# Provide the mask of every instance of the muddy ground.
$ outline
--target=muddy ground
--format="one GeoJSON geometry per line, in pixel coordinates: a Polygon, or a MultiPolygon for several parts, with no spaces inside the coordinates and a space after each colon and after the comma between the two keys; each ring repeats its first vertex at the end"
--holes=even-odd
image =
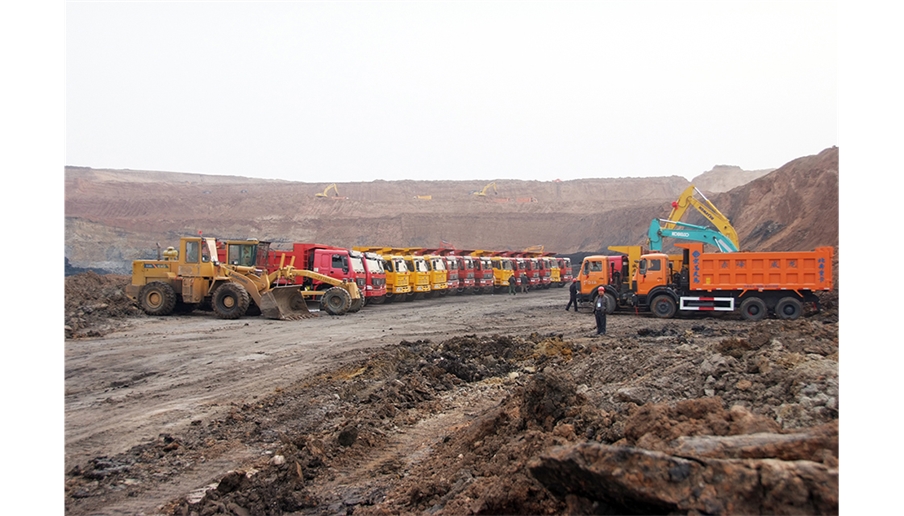
{"type": "Polygon", "coordinates": [[[829,514],[838,513],[838,294],[827,296],[824,310],[794,321],[766,320],[752,324],[729,314],[662,320],[635,314],[612,314],[607,337],[597,337],[591,311],[566,312],[567,289],[555,289],[512,295],[450,296],[439,299],[369,306],[354,314],[278,322],[255,317],[224,322],[208,311],[169,317],[145,317],[121,293],[129,278],[88,273],[67,278],[65,364],[65,509],[70,515],[349,514],[829,514]]]}

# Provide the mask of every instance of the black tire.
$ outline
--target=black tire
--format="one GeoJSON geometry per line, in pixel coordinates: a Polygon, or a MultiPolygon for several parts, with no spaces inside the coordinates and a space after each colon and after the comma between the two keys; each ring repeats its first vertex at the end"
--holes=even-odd
{"type": "Polygon", "coordinates": [[[321,310],[326,312],[331,315],[343,315],[349,311],[352,301],[348,292],[344,289],[340,287],[332,287],[325,291],[320,300],[320,304],[321,310]]]}
{"type": "Polygon", "coordinates": [[[362,294],[358,299],[351,300],[349,309],[348,310],[349,313],[355,313],[360,311],[364,307],[365,303],[365,299],[362,294]]]}
{"type": "Polygon", "coordinates": [[[776,306],[775,311],[776,314],[780,319],[791,320],[797,319],[803,313],[803,305],[798,299],[791,297],[785,297],[780,299],[776,306]]]}
{"type": "Polygon", "coordinates": [[[237,319],[243,316],[247,311],[250,304],[250,297],[247,291],[242,285],[235,283],[222,283],[213,293],[211,302],[214,311],[217,317],[223,319],[237,319]]]}
{"type": "Polygon", "coordinates": [[[607,300],[607,314],[612,314],[615,310],[616,306],[616,302],[615,298],[612,294],[607,292],[605,295],[607,300]]]}
{"type": "Polygon", "coordinates": [[[651,311],[657,318],[672,318],[678,310],[674,299],[667,295],[659,295],[652,300],[650,307],[651,311]]]}
{"type": "Polygon", "coordinates": [[[761,299],[757,297],[750,297],[742,302],[740,306],[741,315],[745,319],[751,321],[758,321],[764,318],[767,313],[767,308],[765,302],[761,299]]]}
{"type": "Polygon", "coordinates": [[[140,307],[147,315],[158,316],[165,316],[173,313],[177,301],[175,292],[170,284],[158,281],[154,281],[145,285],[140,289],[138,297],[140,307]]]}
{"type": "Polygon", "coordinates": [[[388,295],[384,295],[382,296],[376,296],[369,299],[366,304],[375,304],[377,305],[382,304],[388,301],[388,295]]]}

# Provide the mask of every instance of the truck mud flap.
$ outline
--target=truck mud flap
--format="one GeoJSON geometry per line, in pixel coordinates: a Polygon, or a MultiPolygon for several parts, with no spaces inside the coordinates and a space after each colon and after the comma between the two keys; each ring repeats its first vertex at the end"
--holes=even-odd
{"type": "Polygon", "coordinates": [[[299,286],[291,285],[293,286],[276,287],[261,295],[261,312],[264,317],[269,319],[286,320],[295,320],[318,316],[310,311],[304,298],[301,293],[299,286]]]}

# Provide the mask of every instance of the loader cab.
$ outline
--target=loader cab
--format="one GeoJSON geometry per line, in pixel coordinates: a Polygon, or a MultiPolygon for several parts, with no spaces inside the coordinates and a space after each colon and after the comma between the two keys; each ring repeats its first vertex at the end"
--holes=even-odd
{"type": "Polygon", "coordinates": [[[225,241],[225,263],[231,265],[247,267],[265,268],[267,263],[269,248],[269,243],[251,240],[245,241],[225,241]]]}

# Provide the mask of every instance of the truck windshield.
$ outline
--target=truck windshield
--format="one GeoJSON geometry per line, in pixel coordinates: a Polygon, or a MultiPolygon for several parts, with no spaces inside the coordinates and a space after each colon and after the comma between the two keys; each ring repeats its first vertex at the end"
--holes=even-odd
{"type": "Polygon", "coordinates": [[[385,272],[382,265],[381,261],[374,258],[370,258],[366,258],[368,270],[372,273],[383,273],[385,272]]]}
{"type": "Polygon", "coordinates": [[[433,270],[440,271],[446,270],[445,264],[444,263],[441,258],[435,258],[431,260],[433,265],[433,270]]]}
{"type": "Polygon", "coordinates": [[[404,260],[400,259],[393,259],[392,262],[395,266],[396,272],[400,273],[409,272],[407,264],[404,260]]]}
{"type": "Polygon", "coordinates": [[[254,261],[256,253],[256,245],[240,244],[229,244],[227,252],[227,260],[229,264],[243,266],[255,266],[254,261]]]}
{"type": "Polygon", "coordinates": [[[364,274],[365,272],[363,261],[360,257],[350,257],[350,260],[352,267],[356,273],[360,274],[364,274]]]}

